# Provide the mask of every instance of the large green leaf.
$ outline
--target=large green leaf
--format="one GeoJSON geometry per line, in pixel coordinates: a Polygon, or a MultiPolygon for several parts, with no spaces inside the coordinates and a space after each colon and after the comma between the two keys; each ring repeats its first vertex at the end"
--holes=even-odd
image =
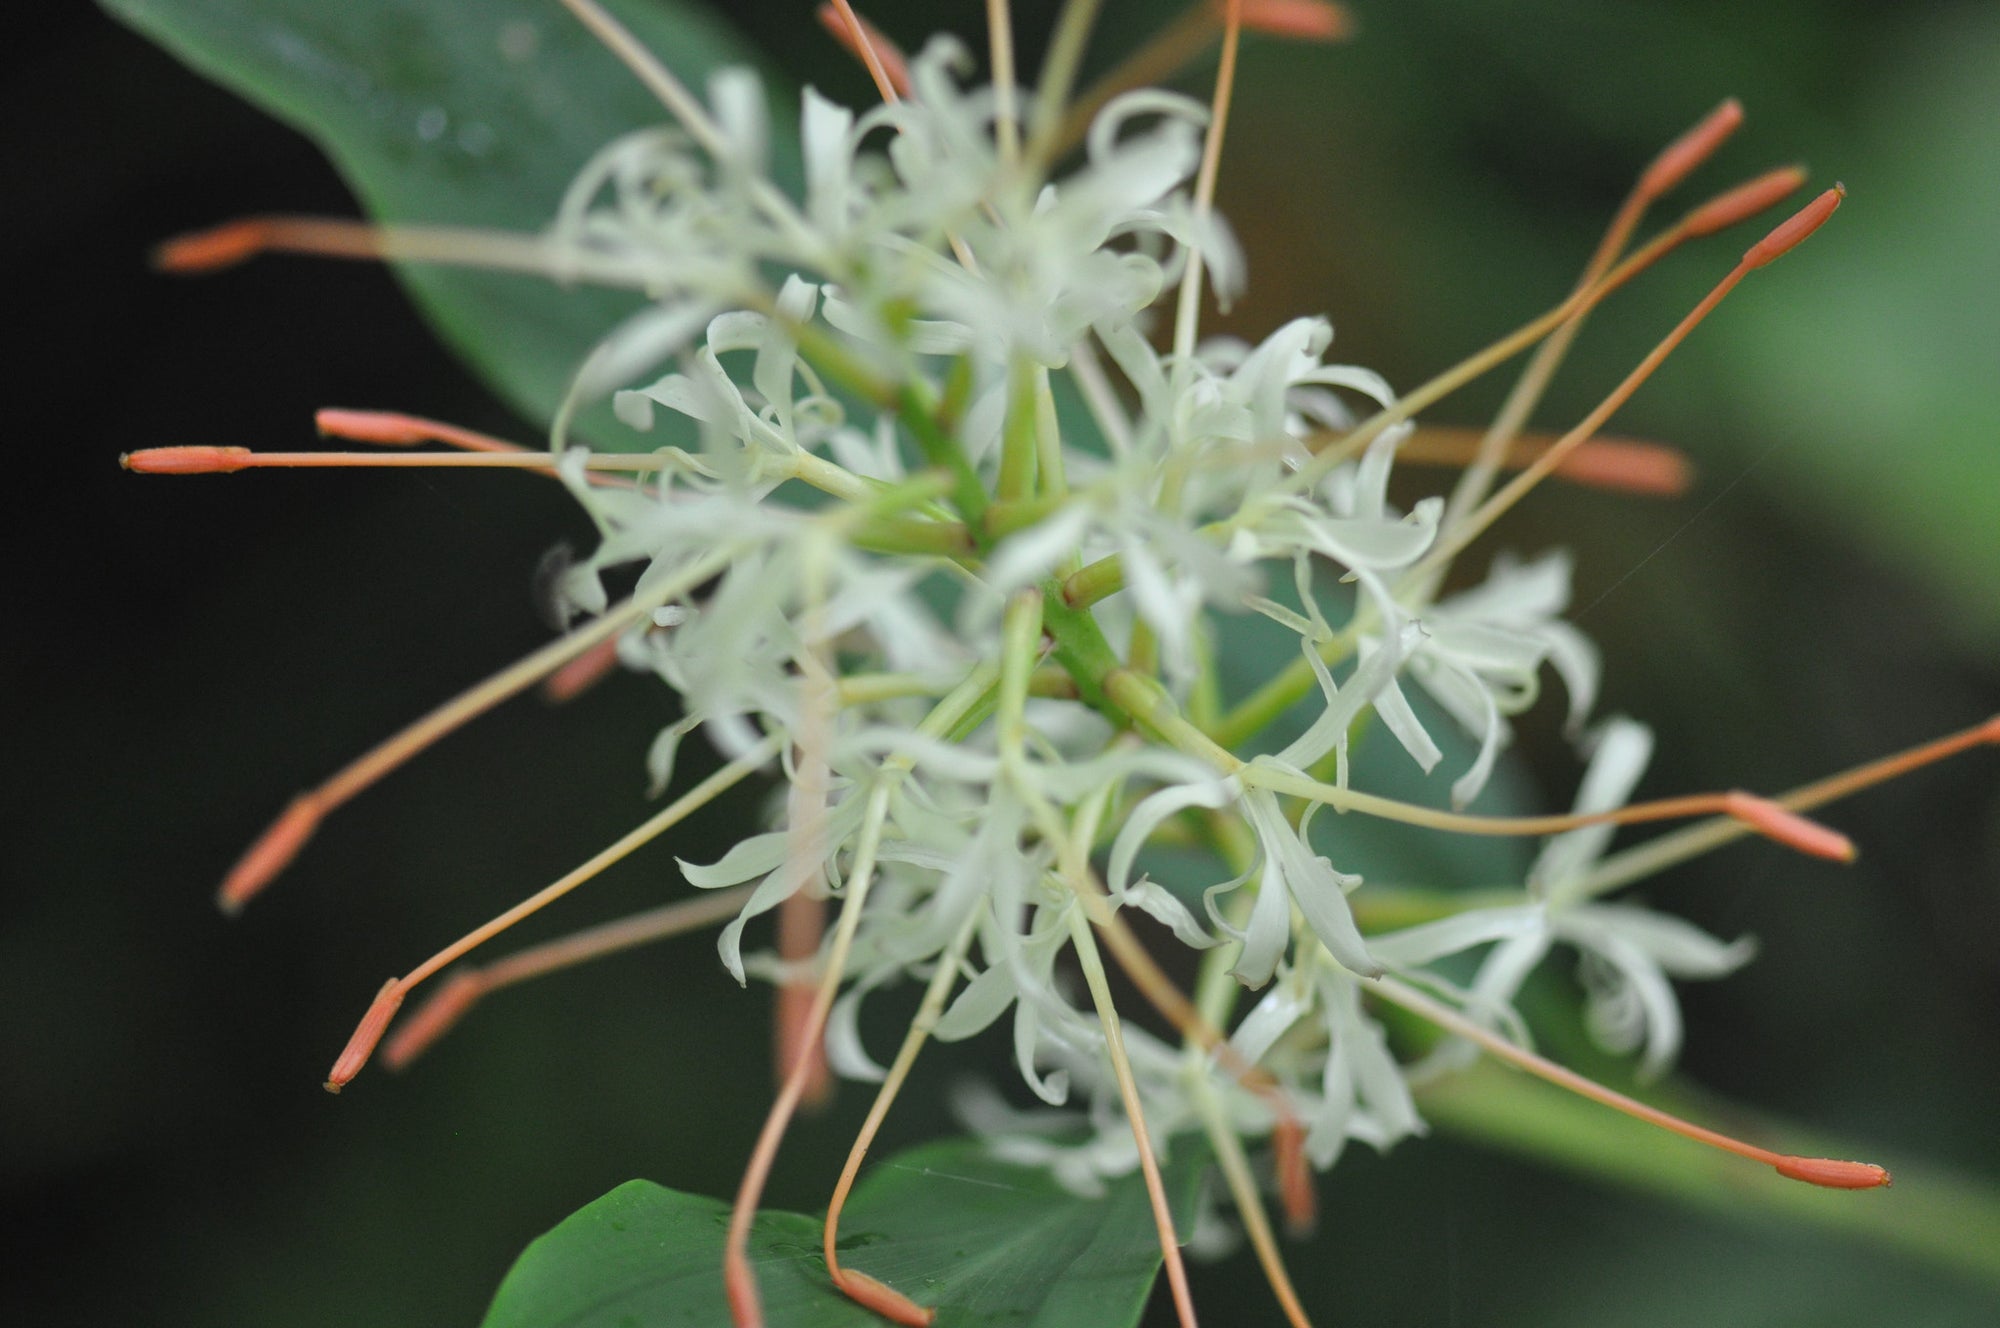
{"type": "MultiPolygon", "coordinates": [[[[1161,1261],[1142,1179],[1135,1175],[1111,1184],[1102,1198],[1084,1201],[1064,1191],[1043,1171],[997,1162],[971,1141],[951,1141],[922,1146],[879,1165],[857,1189],[843,1219],[841,1243],[846,1261],[938,1311],[937,1328],[1006,1324],[1011,1328],[1116,1328],[1136,1322],[1161,1261]]],[[[729,1321],[720,1275],[727,1204],[633,1180],[586,1207],[531,1244],[501,1285],[482,1328],[665,1328],[669,1325],[717,1325],[729,1321]]],[[[831,1289],[821,1255],[819,1220],[798,1214],[766,1212],[753,1230],[752,1256],[768,1322],[788,1328],[861,1328],[883,1322],[831,1289]]],[[[1180,1229],[1187,1229],[1203,1158],[1184,1147],[1165,1174],[1180,1229]]]]}
{"type": "MultiPolygon", "coordinates": [[[[658,102],[555,0],[154,0],[103,0],[109,9],[196,69],[300,130],[324,149],[374,218],[538,231],[550,220],[566,184],[594,151],[622,133],[667,119],[658,102]]],[[[399,274],[444,337],[504,398],[534,419],[548,420],[584,354],[636,305],[634,296],[566,288],[539,279],[411,265],[399,274]]],[[[698,92],[718,65],[755,63],[750,50],[705,11],[677,0],[614,0],[610,5],[643,43],[698,92]]],[[[772,114],[773,145],[782,175],[794,169],[796,119],[782,107],[772,114]]],[[[602,444],[638,444],[629,430],[605,430],[598,415],[583,426],[602,444]]]]}

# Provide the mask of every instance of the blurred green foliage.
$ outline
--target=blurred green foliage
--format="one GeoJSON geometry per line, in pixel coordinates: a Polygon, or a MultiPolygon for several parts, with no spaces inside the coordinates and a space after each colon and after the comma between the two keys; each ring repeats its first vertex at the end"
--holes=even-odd
{"type": "MultiPolygon", "coordinates": [[[[515,477],[254,476],[167,484],[117,473],[116,452],[153,443],[301,444],[318,404],[396,407],[524,433],[435,347],[383,273],[278,261],[191,285],[150,277],[139,258],[162,235],[245,212],[353,210],[311,149],[81,8],[1,43],[15,307],[33,336],[13,380],[35,469],[9,485],[9,762],[0,979],[0,1145],[13,1232],[0,1316],[15,1323],[469,1324],[529,1238],[629,1177],[726,1194],[766,1099],[761,996],[737,993],[697,938],[498,998],[408,1077],[367,1077],[337,1101],[316,1084],[379,979],[560,871],[643,815],[641,755],[669,700],[623,679],[561,712],[522,701],[461,735],[339,817],[271,897],[226,927],[206,903],[215,879],[289,792],[541,638],[525,586],[545,548],[587,534],[561,494],[515,477]]],[[[1833,227],[1741,290],[1613,425],[1686,446],[1702,469],[1689,499],[1659,504],[1551,488],[1499,531],[1500,544],[1578,548],[1582,621],[1607,646],[1610,702],[1660,726],[1663,757],[1643,792],[1729,784],[1775,789],[2000,710],[2000,465],[1993,195],[2000,167],[2000,25],[1990,5],[1434,3],[1362,4],[1359,40],[1325,52],[1254,43],[1221,196],[1250,253],[1252,285],[1233,326],[1329,310],[1347,354],[1408,385],[1557,298],[1638,166],[1723,94],[1740,95],[1752,117],[1695,192],[1800,156],[1853,193],[1833,227]]],[[[1865,856],[1845,872],[1748,844],[1645,889],[1720,934],[1758,933],[1764,956],[1728,984],[1689,990],[1688,1077],[1728,1097],[1974,1180],[2000,1176],[1990,1109],[2000,1082],[2000,781],[1989,753],[1834,810],[1865,856]]],[[[1322,1231],[1294,1257],[1302,1293],[1333,1324],[1990,1324],[1993,1293],[1900,1256],[1764,1220],[1732,1226],[1436,1138],[1382,1159],[1356,1151],[1324,1182],[1322,1231]]],[[[1584,412],[1740,251],[1735,235],[1683,255],[1596,315],[1542,416],[1557,428],[1584,412]]],[[[731,11],[780,67],[859,100],[866,86],[792,3],[731,11]]],[[[677,890],[671,856],[711,856],[712,822],[628,865],[538,935],[612,915],[677,890]]],[[[816,1208],[865,1103],[852,1093],[787,1144],[772,1202],[816,1208]]],[[[1277,1321],[1240,1255],[1197,1286],[1219,1323],[1277,1321]]],[[[1550,725],[1523,741],[1552,803],[1574,779],[1550,725]]],[[[1100,58],[1134,44],[1168,9],[1110,4],[1100,58]]],[[[941,1105],[913,1094],[884,1148],[948,1129],[941,1105]]],[[[941,7],[901,0],[868,9],[891,33],[921,33],[941,7]]],[[[976,1067],[976,1047],[926,1056],[933,1085],[976,1067]]],[[[1505,389],[1498,381],[1437,414],[1469,423],[1505,389]]],[[[1053,6],[1019,7],[1030,35],[1053,6]]]]}

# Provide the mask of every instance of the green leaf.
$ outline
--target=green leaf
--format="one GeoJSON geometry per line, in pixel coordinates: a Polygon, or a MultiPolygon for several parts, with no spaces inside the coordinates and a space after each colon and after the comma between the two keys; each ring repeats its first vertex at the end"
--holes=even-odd
{"type": "MultiPolygon", "coordinates": [[[[374,219],[538,231],[548,224],[570,179],[596,150],[623,133],[668,119],[666,113],[610,53],[553,0],[158,0],[103,0],[107,8],[195,69],[295,127],[323,148],[374,219]]],[[[397,270],[421,308],[455,350],[504,398],[531,418],[547,422],[583,356],[639,302],[625,293],[565,288],[537,278],[414,265],[397,270]]],[[[704,9],[674,0],[609,3],[642,42],[699,94],[715,67],[756,63],[751,50],[704,9]]],[[[796,117],[787,106],[772,110],[771,135],[779,178],[796,170],[796,117]]],[[[641,435],[603,427],[609,413],[599,411],[581,427],[602,445],[640,447],[641,435]]]]}
{"type": "MultiPolygon", "coordinates": [[[[842,1259],[938,1311],[937,1328],[1005,1324],[1012,1328],[1117,1328],[1137,1321],[1161,1262],[1143,1182],[1137,1174],[1110,1184],[1104,1197],[1086,1201],[1064,1191],[1044,1171],[995,1161],[976,1143],[960,1140],[925,1145],[879,1164],[856,1190],[842,1220],[842,1259]]],[[[669,1325],[717,1325],[729,1321],[720,1272],[728,1206],[635,1180],[598,1199],[531,1244],[503,1281],[482,1328],[665,1328],[669,1325]]],[[[877,1327],[882,1321],[832,1290],[820,1252],[820,1222],[804,1215],[765,1211],[753,1229],[752,1256],[768,1322],[792,1328],[877,1327]]],[[[1204,1156],[1184,1146],[1165,1172],[1179,1230],[1188,1229],[1204,1156]]]]}

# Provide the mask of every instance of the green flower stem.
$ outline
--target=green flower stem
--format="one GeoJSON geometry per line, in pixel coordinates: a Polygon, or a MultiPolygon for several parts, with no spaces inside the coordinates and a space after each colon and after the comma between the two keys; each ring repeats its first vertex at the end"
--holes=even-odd
{"type": "Polygon", "coordinates": [[[1017,356],[1009,366],[1008,407],[1002,433],[1000,463],[994,497],[1001,501],[1025,499],[1035,492],[1038,454],[1034,367],[1017,356]]]}
{"type": "Polygon", "coordinates": [[[1128,668],[1135,672],[1149,676],[1157,673],[1159,662],[1157,637],[1145,619],[1137,619],[1133,624],[1127,661],[1128,668]]]}
{"type": "MultiPolygon", "coordinates": [[[[1421,1089],[1418,1102],[1427,1119],[1454,1134],[1600,1180],[1676,1200],[1736,1220],[1771,1218],[1806,1225],[1900,1251],[1934,1265],[2000,1287],[2000,1193],[1957,1172],[1899,1161],[1894,1190],[1871,1194],[1836,1193],[1789,1181],[1618,1117],[1554,1087],[1488,1062],[1421,1089]]],[[[1771,1146],[1808,1156],[1866,1156],[1868,1146],[1816,1138],[1787,1124],[1753,1120],[1749,1128],[1771,1146]]],[[[1664,1093],[1656,1087],[1650,1095],[1668,1109],[1741,1119],[1750,1114],[1735,1106],[1704,1106],[1685,1091],[1664,1093]]]]}
{"type": "Polygon", "coordinates": [[[953,478],[952,499],[970,529],[975,532],[982,530],[989,497],[969,459],[956,439],[939,427],[930,407],[914,387],[906,386],[899,391],[898,404],[901,418],[915,439],[928,464],[949,472],[953,478]]]}
{"type": "Polygon", "coordinates": [[[1030,678],[1041,653],[1040,646],[1043,622],[1043,593],[1038,589],[1023,589],[1010,599],[1003,617],[997,713],[998,745],[1004,760],[1011,754],[1017,757],[1025,750],[1027,727],[1024,713],[1030,678]]]}
{"type": "MultiPolygon", "coordinates": [[[[1220,745],[1233,750],[1268,727],[1301,699],[1314,691],[1318,685],[1316,675],[1303,655],[1299,655],[1271,676],[1251,694],[1212,724],[1205,726],[1208,735],[1220,745]]],[[[1353,649],[1352,633],[1344,631],[1319,646],[1320,661],[1330,667],[1344,660],[1353,649]]]]}
{"type": "Polygon", "coordinates": [[[1081,569],[1064,580],[1061,587],[1061,597],[1064,603],[1074,608],[1083,609],[1116,593],[1124,587],[1124,574],[1121,557],[1114,554],[1101,559],[1081,569]]]}
{"type": "Polygon", "coordinates": [[[1034,403],[1036,418],[1037,461],[1041,492],[1059,499],[1068,492],[1064,447],[1060,422],[1047,368],[1037,365],[1034,371],[1034,403]]]}
{"type": "Polygon", "coordinates": [[[1130,669],[1120,668],[1105,678],[1103,684],[1106,695],[1128,715],[1182,752],[1205,759],[1226,775],[1245,769],[1245,764],[1184,718],[1170,696],[1159,683],[1130,669]]]}
{"type": "Polygon", "coordinates": [[[890,555],[933,555],[957,559],[971,557],[977,551],[971,533],[963,523],[934,521],[917,518],[886,518],[862,522],[853,528],[851,540],[854,546],[872,552],[890,555]]]}
{"type": "Polygon", "coordinates": [[[1213,729],[1223,713],[1220,675],[1217,666],[1214,638],[1207,630],[1197,630],[1193,635],[1193,650],[1196,669],[1189,693],[1187,707],[1189,719],[1213,737],[1213,729]]]}
{"type": "Polygon", "coordinates": [[[954,478],[952,497],[971,530],[978,531],[989,499],[966,454],[941,421],[945,416],[940,403],[930,402],[915,384],[888,381],[845,348],[837,339],[816,325],[792,322],[787,325],[798,342],[800,353],[819,373],[883,411],[897,413],[911,431],[928,463],[946,471],[954,478]]]}
{"type": "Polygon", "coordinates": [[[1125,718],[1106,698],[1105,679],[1124,667],[1088,609],[1073,608],[1064,602],[1060,583],[1052,580],[1043,584],[1042,629],[1054,640],[1053,658],[1075,681],[1080,698],[1116,721],[1125,718]]]}
{"type": "Polygon", "coordinates": [[[1066,500],[1053,494],[1015,499],[1003,498],[994,500],[988,507],[983,530],[989,539],[996,541],[1038,523],[1060,509],[1066,500]]]}

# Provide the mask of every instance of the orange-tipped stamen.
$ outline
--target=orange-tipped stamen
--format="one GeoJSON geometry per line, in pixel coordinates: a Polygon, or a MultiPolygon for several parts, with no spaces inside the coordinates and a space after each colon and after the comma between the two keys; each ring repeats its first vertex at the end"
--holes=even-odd
{"type": "Polygon", "coordinates": [[[1661,151],[1642,175],[1634,192],[1648,203],[1670,192],[1710,157],[1741,124],[1744,117],[1742,106],[1735,97],[1728,97],[1695,125],[1661,151]]]}
{"type": "MultiPolygon", "coordinates": [[[[850,1149],[828,1205],[822,1233],[823,1253],[831,1279],[842,1291],[877,1312],[889,1313],[881,1308],[877,1291],[883,1285],[876,1279],[843,1267],[838,1256],[838,1226],[846,1201],[868,1151],[921,1050],[935,1026],[957,976],[979,916],[976,910],[938,960],[917,1010],[850,1149]]],[[[932,1312],[905,1300],[905,1305],[926,1317],[896,1320],[900,1322],[927,1323],[932,1312]]]]}
{"type": "Polygon", "coordinates": [[[411,988],[508,929],[566,895],[665,832],[774,759],[780,745],[779,739],[765,738],[740,757],[722,767],[670,804],[568,873],[429,958],[402,979],[405,989],[411,988]]]}
{"type": "MultiPolygon", "coordinates": [[[[1311,489],[1337,466],[1361,451],[1388,429],[1404,422],[1535,344],[1595,306],[1690,238],[1684,221],[1660,234],[1591,284],[1578,288],[1565,300],[1401,396],[1395,404],[1367,418],[1344,435],[1315,436],[1306,440],[1314,452],[1314,457],[1285,480],[1282,488],[1300,493],[1311,489]]],[[[1061,587],[1065,605],[1084,609],[1124,587],[1118,554],[1110,554],[1068,576],[1061,587]]],[[[1552,469],[1580,442],[1560,453],[1538,459],[1537,464],[1552,469]]],[[[1310,673],[1301,671],[1301,686],[1308,690],[1312,685],[1310,673]]]]}
{"type": "Polygon", "coordinates": [[[833,1278],[839,1290],[865,1308],[905,1328],[928,1328],[937,1315],[935,1309],[922,1306],[868,1274],[852,1269],[842,1268],[833,1278]]]}
{"type": "MultiPolygon", "coordinates": [[[[1981,745],[2000,745],[2000,715],[1984,723],[1800,787],[1773,800],[1779,807],[1794,813],[1811,810],[1981,745]]],[[[1720,819],[1680,829],[1607,857],[1596,868],[1569,888],[1579,897],[1599,895],[1725,844],[1756,828],[1739,819],[1720,819]]]]}
{"type": "Polygon", "coordinates": [[[1411,825],[1459,833],[1498,836],[1543,836],[1600,824],[1630,825],[1717,815],[1730,817],[1748,829],[1811,856],[1851,861],[1855,853],[1847,837],[1785,809],[1778,802],[1741,791],[1683,795],[1596,812],[1524,816],[1487,816],[1446,811],[1394,800],[1302,776],[1273,765],[1237,762],[1231,769],[1245,783],[1332,807],[1411,825]]]}
{"type": "MultiPolygon", "coordinates": [[[[766,738],[741,757],[724,766],[674,802],[558,880],[452,943],[392,983],[396,1000],[377,1016],[382,996],[364,1018],[337,1067],[347,1065],[355,1046],[364,1049],[338,1083],[343,1084],[360,1070],[394,1010],[408,992],[471,951],[569,893],[675,825],[769,762],[781,746],[777,739],[766,738]]],[[[543,971],[577,961],[570,958],[552,959],[539,955],[543,971]]],[[[579,938],[570,938],[569,945],[575,947],[579,938]]],[[[591,957],[586,942],[584,957],[591,957]]],[[[489,976],[487,990],[495,985],[489,976]]]]}
{"type": "Polygon", "coordinates": [[[520,445],[444,422],[400,413],[342,408],[321,408],[314,416],[316,429],[323,436],[390,446],[412,446],[426,442],[439,442],[468,451],[517,453],[529,450],[520,445]]]}
{"type": "MultiPolygon", "coordinates": [[[[516,449],[439,452],[268,452],[238,447],[186,446],[138,450],[121,456],[121,464],[135,472],[167,474],[223,473],[262,468],[420,469],[425,468],[524,470],[555,473],[548,452],[516,449]]],[[[668,468],[677,462],[655,454],[591,453],[581,459],[585,470],[646,473],[668,468]]]]}
{"type": "Polygon", "coordinates": [[[488,992],[489,986],[484,973],[477,969],[454,973],[431,996],[397,1027],[396,1031],[382,1046],[383,1061],[390,1070],[401,1071],[457,1025],[488,992]]]}
{"type": "Polygon", "coordinates": [[[816,15],[822,25],[846,51],[866,68],[884,102],[893,103],[911,94],[907,60],[902,50],[873,24],[859,15],[846,0],[831,0],[816,7],[816,15]]]}
{"type": "MultiPolygon", "coordinates": [[[[748,1160],[733,1204],[724,1245],[724,1282],[735,1328],[762,1328],[761,1302],[748,1259],[748,1240],[760,1199],[784,1134],[803,1096],[813,1069],[810,1057],[801,1054],[789,1068],[748,1160]]],[[[872,792],[840,912],[805,1022],[805,1035],[815,1041],[821,1039],[872,881],[889,794],[888,784],[878,782],[872,792]]]]}
{"type": "Polygon", "coordinates": [[[1755,269],[1767,265],[1790,251],[1819,229],[1832,215],[1847,195],[1843,184],[1836,183],[1746,251],[1742,262],[1745,269],[1755,269]]]}
{"type": "MultiPolygon", "coordinates": [[[[1332,42],[1346,39],[1354,33],[1355,23],[1351,11],[1330,0],[1242,0],[1240,15],[1243,28],[1271,36],[1311,42],[1332,42]]],[[[1223,10],[1227,0],[1210,0],[1209,7],[1213,14],[1223,10]]]]}
{"type": "Polygon", "coordinates": [[[686,569],[614,607],[596,619],[519,660],[436,709],[361,756],[310,793],[302,794],[272,828],[253,845],[225,883],[225,908],[238,907],[284,867],[319,820],[447,734],[531,686],[573,658],[620,633],[659,607],[725,569],[730,550],[717,548],[686,569]]]}
{"type": "Polygon", "coordinates": [[[1781,1155],[1771,1163],[1780,1175],[1825,1188],[1840,1189],[1866,1189],[1890,1186],[1894,1181],[1888,1170],[1876,1164],[1834,1159],[1781,1155]]]}
{"type": "MultiPolygon", "coordinates": [[[[1582,271],[1572,295],[1580,294],[1596,284],[1621,254],[1648,207],[1700,165],[1742,121],[1742,106],[1731,97],[1660,153],[1640,177],[1621,204],[1582,271]]],[[[1446,528],[1457,525],[1485,498],[1511,444],[1525,424],[1581,328],[1590,306],[1582,305],[1537,348],[1482,440],[1477,455],[1451,494],[1445,519],[1446,528]]]]}
{"type": "Polygon", "coordinates": [[[233,446],[212,446],[195,445],[144,449],[120,455],[119,462],[124,469],[138,473],[183,475],[192,474],[230,473],[256,465],[251,449],[233,446]]]}
{"type": "Polygon", "coordinates": [[[151,254],[152,266],[163,272],[194,274],[224,269],[281,246],[273,241],[272,232],[301,219],[252,217],[231,221],[210,229],[174,237],[158,245],[151,254]]]}
{"type": "Polygon", "coordinates": [[[531,273],[622,287],[643,285],[643,280],[623,266],[576,252],[558,253],[545,238],[494,231],[440,226],[386,226],[346,219],[297,216],[261,216],[232,220],[206,230],[171,238],[155,248],[151,260],[159,270],[195,275],[225,268],[265,253],[286,253],[359,261],[410,261],[531,273]]]}
{"type": "Polygon", "coordinates": [[[1856,855],[1855,846],[1847,837],[1785,808],[1772,800],[1739,791],[1725,795],[1725,813],[1771,839],[1809,855],[1844,862],[1852,862],[1856,855]]]}
{"type": "Polygon", "coordinates": [[[553,672],[544,680],[541,691],[545,699],[554,704],[565,704],[589,690],[615,671],[618,661],[618,641],[614,639],[602,643],[553,672]]]}
{"type": "Polygon", "coordinates": [[[809,1024],[815,980],[806,969],[818,951],[824,932],[825,900],[799,890],[779,905],[776,930],[779,958],[800,974],[779,984],[774,1005],[773,1047],[775,1076],[780,1081],[802,1057],[809,1061],[801,1102],[808,1110],[822,1107],[832,1098],[833,1086],[822,1039],[812,1035],[809,1024]]]}
{"type": "Polygon", "coordinates": [[[1750,273],[1789,251],[1826,221],[1844,196],[1838,185],[1810,203],[1751,248],[1742,259],[1587,417],[1555,443],[1544,455],[1462,521],[1452,527],[1406,575],[1414,579],[1434,573],[1515,504],[1615,413],[1695,328],[1750,273]]]}
{"type": "Polygon", "coordinates": [[[1553,1084],[1688,1139],[1767,1165],[1784,1177],[1828,1188],[1857,1189],[1885,1186],[1892,1180],[1888,1171],[1872,1164],[1780,1154],[1692,1123],[1616,1091],[1515,1044],[1420,991],[1393,978],[1383,977],[1372,982],[1376,993],[1445,1030],[1474,1043],[1492,1055],[1553,1084]]]}
{"type": "MultiPolygon", "coordinates": [[[[463,970],[450,976],[426,1003],[404,1020],[383,1046],[383,1057],[391,1069],[402,1069],[452,1028],[484,997],[496,991],[605,956],[717,924],[736,914],[748,900],[755,886],[745,885],[703,894],[586,929],[515,953],[482,968],[463,970]]],[[[415,984],[405,978],[404,990],[415,984]]]]}
{"type": "Polygon", "coordinates": [[[328,1092],[338,1094],[363,1068],[403,1000],[404,985],[400,979],[391,978],[384,984],[332,1068],[324,1085],[328,1092]]]}
{"type": "MultiPolygon", "coordinates": [[[[1412,417],[1578,318],[1693,237],[1685,217],[1609,269],[1600,279],[1578,288],[1557,305],[1403,395],[1396,404],[1369,417],[1336,441],[1316,447],[1313,461],[1298,469],[1287,482],[1287,487],[1302,492],[1320,481],[1333,467],[1361,451],[1385,430],[1412,417]]],[[[1070,578],[1070,583],[1093,584],[1104,576],[1088,566],[1070,578]]],[[[1066,597],[1073,607],[1095,601],[1066,597]]],[[[1560,455],[1549,465],[1560,464],[1560,455]]]]}
{"type": "Polygon", "coordinates": [[[1305,1130],[1296,1117],[1287,1116],[1276,1121],[1271,1135],[1280,1202],[1289,1233],[1299,1238],[1309,1235],[1317,1223],[1317,1193],[1310,1163],[1304,1151],[1305,1130]]]}
{"type": "Polygon", "coordinates": [[[302,794],[253,842],[227,874],[218,892],[218,905],[225,914],[234,915],[289,864],[316,830],[324,811],[321,799],[314,794],[302,794]]]}
{"type": "Polygon", "coordinates": [[[1775,169],[1741,184],[1705,202],[1688,213],[1678,225],[1690,238],[1706,237],[1766,211],[1803,187],[1808,177],[1803,167],[1793,165],[1775,169]]]}
{"type": "MultiPolygon", "coordinates": [[[[1693,466],[1685,453],[1669,445],[1649,441],[1599,435],[1573,451],[1557,465],[1553,477],[1579,485],[1649,497],[1678,497],[1686,492],[1692,481],[1693,466]]],[[[1435,465],[1469,465],[1475,460],[1485,430],[1427,425],[1419,427],[1398,449],[1398,462],[1435,465]]],[[[1553,434],[1530,432],[1515,436],[1500,463],[1507,468],[1519,470],[1535,462],[1557,439],[1553,434]]]]}

